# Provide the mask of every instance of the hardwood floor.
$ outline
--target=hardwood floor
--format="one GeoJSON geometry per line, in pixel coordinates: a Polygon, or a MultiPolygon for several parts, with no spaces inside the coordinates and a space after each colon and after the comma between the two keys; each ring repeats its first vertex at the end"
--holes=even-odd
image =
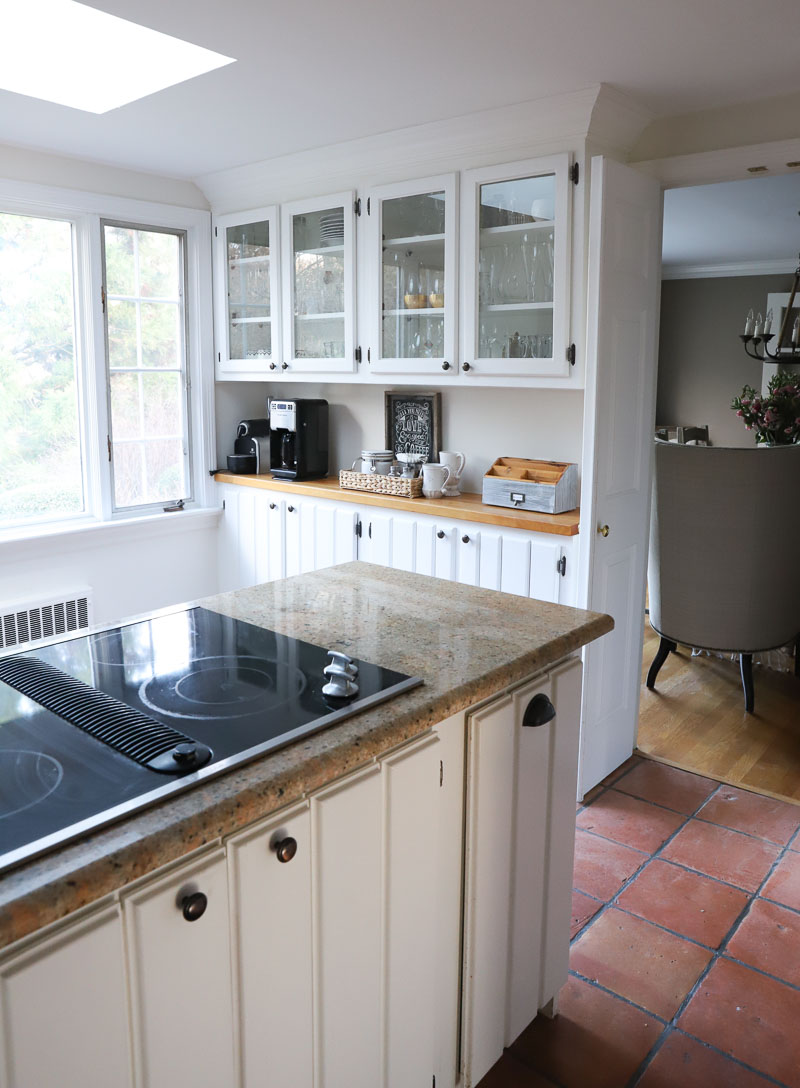
{"type": "Polygon", "coordinates": [[[738,662],[705,656],[692,657],[690,648],[681,646],[669,656],[659,672],[655,690],[649,691],[643,682],[658,645],[658,637],[646,621],[638,741],[638,750],[656,759],[745,788],[800,802],[800,680],[789,673],[754,667],[755,713],[745,714],[738,662]]]}

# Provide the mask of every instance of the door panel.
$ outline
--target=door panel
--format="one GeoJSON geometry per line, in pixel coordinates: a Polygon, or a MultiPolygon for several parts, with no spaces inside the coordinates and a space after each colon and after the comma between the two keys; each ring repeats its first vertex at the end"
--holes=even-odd
{"type": "Polygon", "coordinates": [[[530,597],[558,604],[560,589],[560,576],[558,568],[558,562],[561,557],[561,544],[538,540],[532,540],[531,545],[531,564],[530,597]]]}
{"type": "Polygon", "coordinates": [[[530,593],[530,541],[516,536],[504,535],[501,575],[501,589],[505,592],[513,593],[527,597],[530,593]]]}
{"type": "Polygon", "coordinates": [[[435,576],[453,581],[455,573],[456,549],[458,540],[456,527],[452,525],[444,525],[436,523],[435,527],[434,546],[434,572],[435,576]]]}
{"type": "Polygon", "coordinates": [[[596,157],[592,162],[589,249],[587,359],[587,402],[584,447],[587,453],[583,485],[580,601],[588,608],[613,615],[615,631],[585,648],[581,754],[581,796],[631,754],[635,743],[638,715],[654,418],[661,240],[661,200],[659,182],[617,162],[596,157]],[[607,525],[605,537],[597,531],[607,525]]]}
{"type": "Polygon", "coordinates": [[[482,529],[480,535],[480,568],[479,583],[481,587],[498,590],[502,589],[502,549],[503,539],[500,533],[487,531],[482,529]]]}
{"type": "Polygon", "coordinates": [[[476,586],[480,584],[481,563],[480,561],[482,532],[469,529],[465,526],[456,529],[456,580],[463,584],[476,586]]]}
{"type": "Polygon", "coordinates": [[[417,524],[412,517],[398,517],[394,519],[393,527],[392,554],[392,563],[395,568],[411,572],[416,571],[416,536],[417,524]]]}

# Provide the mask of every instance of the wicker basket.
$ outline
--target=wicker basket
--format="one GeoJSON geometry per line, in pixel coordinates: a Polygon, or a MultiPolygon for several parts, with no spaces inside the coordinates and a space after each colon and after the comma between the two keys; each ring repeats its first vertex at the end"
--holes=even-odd
{"type": "Polygon", "coordinates": [[[341,470],[339,474],[339,485],[344,489],[350,489],[409,498],[419,498],[422,493],[422,479],[418,477],[412,479],[393,476],[377,473],[362,473],[353,471],[341,470]]]}

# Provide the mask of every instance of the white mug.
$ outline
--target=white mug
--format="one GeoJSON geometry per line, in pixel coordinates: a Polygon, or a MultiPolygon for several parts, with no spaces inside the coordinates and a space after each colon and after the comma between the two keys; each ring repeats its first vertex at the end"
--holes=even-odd
{"type": "Polygon", "coordinates": [[[433,499],[443,497],[443,488],[450,479],[450,469],[445,465],[433,463],[427,463],[422,466],[422,475],[423,483],[422,492],[425,497],[433,499]]]}
{"type": "Polygon", "coordinates": [[[439,451],[439,463],[446,466],[450,469],[450,477],[443,490],[446,495],[453,496],[459,494],[459,484],[461,475],[465,465],[465,457],[463,453],[452,451],[439,451]]]}

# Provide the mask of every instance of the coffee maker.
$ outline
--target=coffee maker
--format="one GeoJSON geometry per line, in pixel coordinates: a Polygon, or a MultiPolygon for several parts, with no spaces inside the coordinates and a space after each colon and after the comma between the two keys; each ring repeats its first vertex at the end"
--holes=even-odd
{"type": "Polygon", "coordinates": [[[301,399],[289,400],[275,399],[269,401],[270,433],[270,470],[273,476],[279,479],[311,479],[325,477],[328,472],[328,401],[321,399],[301,399]]]}

